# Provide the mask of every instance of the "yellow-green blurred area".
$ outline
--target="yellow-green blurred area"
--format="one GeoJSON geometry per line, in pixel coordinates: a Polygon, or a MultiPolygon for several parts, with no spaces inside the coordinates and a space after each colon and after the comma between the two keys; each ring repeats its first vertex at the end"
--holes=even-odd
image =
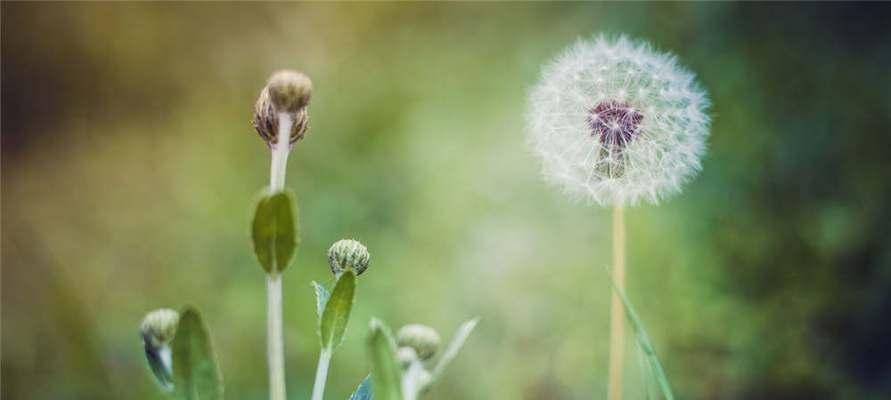
{"type": "MultiPolygon", "coordinates": [[[[713,128],[701,174],[679,195],[659,205],[628,209],[628,292],[645,322],[679,399],[878,399],[891,397],[891,48],[891,7],[885,4],[417,4],[62,4],[2,3],[2,399],[162,399],[145,362],[138,327],[144,313],[159,307],[198,306],[210,326],[230,399],[266,399],[265,278],[252,253],[249,235],[251,208],[268,180],[269,151],[250,125],[254,101],[270,73],[283,67],[305,71],[314,81],[309,133],[293,150],[286,180],[299,200],[301,240],[298,256],[284,276],[286,370],[289,399],[308,399],[318,353],[312,280],[330,282],[325,250],[338,238],[357,238],[369,246],[373,264],[360,278],[356,304],[344,345],[334,355],[326,395],[343,400],[369,371],[364,344],[369,320],[376,315],[395,327],[414,322],[432,325],[447,339],[462,321],[478,315],[482,322],[428,399],[597,399],[605,397],[609,327],[610,210],[572,202],[541,181],[537,161],[525,144],[526,97],[543,64],[577,39],[600,33],[625,33],[671,51],[697,75],[712,99],[713,128]]],[[[649,383],[629,333],[626,366],[626,399],[642,399],[649,383]]]]}

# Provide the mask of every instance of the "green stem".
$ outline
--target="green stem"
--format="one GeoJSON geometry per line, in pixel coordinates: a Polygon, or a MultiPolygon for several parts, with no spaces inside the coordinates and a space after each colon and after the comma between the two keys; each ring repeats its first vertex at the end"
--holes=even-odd
{"type": "Polygon", "coordinates": [[[312,400],[323,400],[324,393],[330,362],[333,353],[331,348],[323,348],[320,353],[318,361],[315,382],[313,387],[312,400]]]}
{"type": "Polygon", "coordinates": [[[290,150],[290,131],[293,124],[293,119],[288,113],[278,113],[278,128],[276,142],[272,147],[272,157],[270,171],[270,192],[274,193],[283,189],[284,187],[287,163],[290,150]]]}
{"type": "Polygon", "coordinates": [[[283,336],[282,319],[282,283],[280,274],[271,274],[267,276],[267,349],[269,376],[270,394],[270,400],[286,400],[285,386],[283,336]]]}

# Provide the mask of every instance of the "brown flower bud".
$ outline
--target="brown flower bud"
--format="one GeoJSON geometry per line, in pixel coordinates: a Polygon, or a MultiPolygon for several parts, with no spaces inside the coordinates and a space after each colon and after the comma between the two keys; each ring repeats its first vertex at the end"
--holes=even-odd
{"type": "Polygon", "coordinates": [[[272,76],[261,92],[255,106],[253,125],[257,132],[267,143],[271,147],[277,143],[277,133],[280,113],[289,114],[293,121],[289,135],[289,144],[293,145],[304,136],[308,126],[308,117],[307,108],[311,97],[312,85],[310,79],[301,73],[293,71],[279,71],[272,76]]]}

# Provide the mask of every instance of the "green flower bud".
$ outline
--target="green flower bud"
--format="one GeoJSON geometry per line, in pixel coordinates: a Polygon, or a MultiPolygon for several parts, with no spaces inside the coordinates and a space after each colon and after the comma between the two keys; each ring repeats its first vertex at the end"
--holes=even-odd
{"type": "Polygon", "coordinates": [[[308,127],[308,116],[307,107],[311,98],[312,84],[308,77],[301,73],[293,71],[279,71],[272,76],[267,84],[262,90],[255,105],[255,111],[253,121],[253,125],[257,132],[271,148],[278,142],[278,136],[279,114],[286,115],[291,118],[292,122],[289,134],[289,144],[293,144],[303,138],[308,127]]]}
{"type": "Polygon", "coordinates": [[[422,360],[430,359],[437,352],[441,342],[439,334],[432,328],[424,325],[416,324],[411,324],[402,327],[397,334],[397,341],[398,347],[409,347],[415,350],[418,357],[422,360]]]}
{"type": "Polygon", "coordinates": [[[370,260],[370,255],[366,247],[361,243],[357,241],[349,239],[344,239],[336,242],[331,246],[328,252],[328,261],[333,274],[338,275],[346,270],[351,269],[355,272],[357,276],[362,274],[368,267],[370,260]]]}
{"type": "Polygon", "coordinates": [[[417,353],[413,348],[409,347],[400,347],[397,351],[397,357],[403,369],[407,368],[412,362],[419,360],[417,353]]]}
{"type": "Polygon", "coordinates": [[[168,391],[173,390],[172,367],[172,356],[169,344],[175,336],[179,320],[179,312],[169,309],[159,309],[148,313],[143,320],[140,329],[144,344],[144,350],[150,368],[162,388],[168,391]]]}
{"type": "Polygon", "coordinates": [[[179,313],[174,310],[165,308],[152,311],[146,315],[141,324],[141,332],[146,341],[151,341],[151,345],[158,346],[169,344],[175,335],[179,319],[179,313]]]}

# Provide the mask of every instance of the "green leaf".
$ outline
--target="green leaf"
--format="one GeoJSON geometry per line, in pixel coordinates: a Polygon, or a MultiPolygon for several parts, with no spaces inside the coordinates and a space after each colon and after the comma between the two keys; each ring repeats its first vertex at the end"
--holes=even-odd
{"type": "Polygon", "coordinates": [[[349,398],[349,400],[372,400],[372,389],[371,376],[367,375],[363,380],[349,398]]]}
{"type": "Polygon", "coordinates": [[[665,399],[669,400],[673,400],[674,398],[669,382],[649,337],[641,321],[633,307],[630,301],[625,294],[615,283],[611,278],[612,287],[620,298],[623,304],[626,315],[636,336],[637,342],[644,355],[665,399]]]}
{"type": "Polygon", "coordinates": [[[372,366],[372,379],[376,400],[402,400],[401,385],[401,366],[396,357],[396,344],[390,331],[384,323],[376,319],[372,319],[367,344],[372,366]]]}
{"type": "Polygon", "coordinates": [[[317,314],[319,318],[321,318],[326,304],[330,295],[329,291],[322,285],[312,280],[312,284],[314,288],[316,297],[317,314]]]}
{"type": "Polygon", "coordinates": [[[255,254],[260,264],[267,273],[280,273],[289,265],[295,253],[298,241],[297,215],[291,193],[284,191],[266,195],[257,203],[252,226],[252,236],[255,254]]]}
{"type": "Polygon", "coordinates": [[[477,324],[480,318],[474,318],[474,319],[464,322],[458,329],[446,349],[440,357],[433,369],[431,383],[439,378],[448,365],[457,355],[460,350],[463,346],[466,340],[477,324]]]}
{"type": "Polygon", "coordinates": [[[322,348],[333,349],[337,347],[342,342],[347,326],[354,298],[356,279],[355,273],[351,270],[346,270],[338,278],[325,305],[320,320],[319,331],[322,348]]]}
{"type": "Polygon", "coordinates": [[[167,345],[156,347],[151,344],[148,339],[144,339],[144,350],[149,367],[159,386],[166,392],[172,391],[173,387],[173,379],[171,370],[168,363],[171,350],[167,345]]]}
{"type": "Polygon", "coordinates": [[[198,311],[188,306],[182,310],[176,335],[172,343],[173,353],[173,364],[174,388],[177,398],[184,400],[223,400],[223,385],[222,378],[213,349],[209,333],[198,311]]]}

